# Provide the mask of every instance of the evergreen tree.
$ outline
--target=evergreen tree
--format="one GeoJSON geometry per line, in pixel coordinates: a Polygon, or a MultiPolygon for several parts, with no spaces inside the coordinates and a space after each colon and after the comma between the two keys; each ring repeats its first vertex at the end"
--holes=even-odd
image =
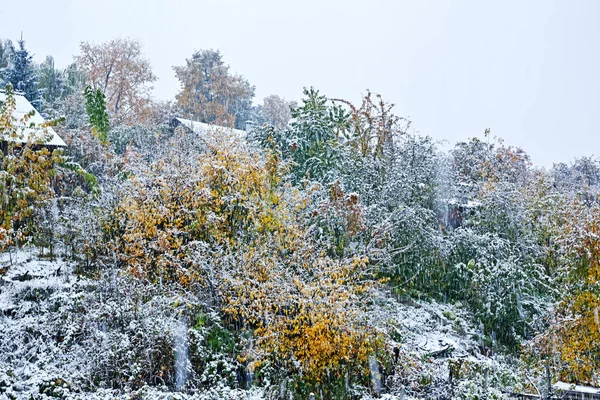
{"type": "Polygon", "coordinates": [[[24,93],[25,97],[30,101],[35,108],[40,109],[42,98],[38,85],[38,75],[32,60],[32,56],[26,48],[23,40],[18,41],[19,48],[12,53],[10,65],[2,71],[2,76],[4,84],[11,83],[14,88],[19,91],[24,93]]]}

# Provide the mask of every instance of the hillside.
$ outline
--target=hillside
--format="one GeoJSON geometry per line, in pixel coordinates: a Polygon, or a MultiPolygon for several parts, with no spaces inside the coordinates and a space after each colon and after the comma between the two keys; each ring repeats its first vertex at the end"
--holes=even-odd
{"type": "Polygon", "coordinates": [[[0,111],[1,154],[0,170],[0,396],[10,399],[178,399],[503,399],[522,393],[549,397],[548,387],[598,386],[599,357],[600,201],[600,161],[585,157],[547,169],[534,166],[525,150],[506,144],[488,130],[445,151],[434,138],[414,132],[410,123],[379,95],[366,91],[359,104],[328,97],[313,88],[305,88],[300,104],[274,96],[259,106],[252,105],[253,88],[244,77],[231,73],[218,51],[201,50],[174,71],[183,85],[175,103],[155,103],[148,96],[147,85],[155,79],[137,41],[122,38],[99,45],[84,42],[73,66],[61,71],[48,64],[36,66],[21,40],[2,76],[5,84],[0,111]],[[94,62],[98,55],[114,61],[117,73],[94,62]],[[17,109],[19,104],[36,105],[47,117],[17,109]],[[34,80],[43,71],[54,85],[34,80]],[[26,92],[14,93],[13,79],[26,92]]]}
{"type": "MultiPolygon", "coordinates": [[[[170,354],[176,351],[176,333],[179,326],[183,299],[179,294],[164,290],[147,293],[144,300],[131,298],[140,285],[114,271],[101,279],[93,279],[76,274],[70,262],[39,260],[35,250],[13,254],[13,261],[2,279],[0,341],[4,361],[0,365],[0,390],[7,398],[31,398],[100,399],[104,398],[209,399],[265,399],[285,392],[285,386],[260,386],[246,390],[231,388],[215,377],[214,385],[207,390],[198,389],[176,393],[169,384],[168,374],[173,374],[174,360],[170,354]],[[159,369],[166,364],[164,381],[157,381],[155,386],[131,387],[124,391],[112,388],[105,383],[110,376],[121,375],[131,382],[153,370],[159,369]]],[[[393,363],[386,372],[388,391],[397,395],[384,398],[398,398],[405,392],[405,399],[428,397],[449,398],[451,393],[457,395],[483,393],[502,395],[498,387],[508,390],[518,377],[510,370],[514,367],[505,357],[481,355],[476,328],[469,323],[471,317],[459,308],[434,302],[414,301],[404,304],[383,293],[377,293],[371,307],[372,323],[390,336],[390,344],[400,349],[400,362],[393,363]],[[474,375],[452,388],[448,381],[450,360],[460,360],[481,371],[488,370],[489,384],[497,388],[484,391],[483,375],[474,375]]],[[[211,352],[206,327],[186,326],[188,339],[198,347],[195,352],[211,352]]],[[[236,364],[223,354],[220,362],[236,364]]],[[[223,368],[237,369],[240,365],[231,365],[223,368]]],[[[3,263],[9,263],[5,256],[3,263]]]]}

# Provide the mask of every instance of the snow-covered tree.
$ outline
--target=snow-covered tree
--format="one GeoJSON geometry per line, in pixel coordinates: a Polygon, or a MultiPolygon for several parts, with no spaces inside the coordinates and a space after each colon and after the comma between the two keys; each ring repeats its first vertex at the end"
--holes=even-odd
{"type": "Polygon", "coordinates": [[[95,44],[83,41],[80,46],[80,54],[75,57],[77,66],[86,76],[86,83],[95,90],[100,90],[105,94],[108,114],[118,123],[130,124],[145,120],[151,100],[150,95],[151,85],[156,79],[148,59],[144,57],[141,42],[131,39],[115,39],[99,44],[95,44]]]}
{"type": "Polygon", "coordinates": [[[294,101],[289,101],[277,95],[269,95],[263,99],[263,103],[257,106],[256,112],[259,126],[266,123],[271,125],[277,129],[281,130],[286,128],[292,117],[292,109],[297,108],[297,103],[294,101]]]}
{"type": "Polygon", "coordinates": [[[15,90],[22,92],[35,108],[39,110],[42,105],[42,94],[38,87],[39,73],[36,66],[33,62],[32,57],[33,57],[25,47],[25,40],[18,40],[18,48],[11,52],[10,61],[10,65],[2,70],[2,77],[6,85],[10,83],[15,90]]]}
{"type": "Polygon", "coordinates": [[[38,85],[39,89],[42,93],[44,104],[50,106],[59,99],[64,98],[66,94],[67,90],[63,72],[55,68],[53,56],[47,56],[43,63],[39,67],[39,83],[38,85]]]}
{"type": "Polygon", "coordinates": [[[39,146],[47,141],[46,126],[39,126],[40,134],[28,138],[27,143],[20,143],[23,137],[23,126],[30,126],[29,119],[31,115],[25,115],[21,121],[17,121],[14,116],[16,105],[12,85],[8,84],[6,88],[6,101],[0,105],[0,132],[5,141],[6,146],[0,158],[0,190],[3,194],[0,198],[0,250],[4,251],[12,245],[19,246],[31,240],[35,231],[34,215],[38,212],[43,201],[52,197],[53,193],[51,182],[55,172],[53,168],[55,162],[60,161],[60,151],[51,152],[45,147],[39,146]]]}
{"type": "Polygon", "coordinates": [[[173,67],[176,75],[180,82],[181,90],[176,97],[178,104],[182,109],[186,117],[202,122],[244,129],[247,121],[253,120],[253,112],[252,101],[255,89],[243,76],[231,73],[229,66],[225,64],[219,51],[209,50],[201,50],[194,53],[190,59],[186,59],[186,65],[173,67]]]}
{"type": "MultiPolygon", "coordinates": [[[[217,306],[230,323],[254,335],[258,348],[246,351],[240,356],[251,370],[259,370],[262,363],[268,362],[287,371],[303,372],[301,382],[310,389],[326,378],[340,382],[348,372],[354,381],[364,382],[368,357],[381,346],[378,335],[366,325],[360,301],[376,283],[367,267],[368,259],[356,256],[336,259],[325,256],[304,222],[306,203],[311,200],[304,193],[284,183],[284,173],[275,155],[262,156],[223,131],[206,132],[198,153],[192,147],[176,145],[171,147],[171,151],[135,174],[126,184],[126,194],[116,213],[121,225],[113,228],[123,233],[116,242],[118,257],[132,276],[157,285],[181,286],[205,292],[208,303],[217,306]]],[[[185,138],[178,135],[172,139],[178,142],[185,138]]],[[[286,374],[278,374],[279,380],[286,374]]]]}
{"type": "Polygon", "coordinates": [[[14,46],[11,40],[2,40],[0,37],[0,86],[3,88],[6,83],[3,77],[4,70],[10,66],[12,54],[14,53],[14,46]]]}

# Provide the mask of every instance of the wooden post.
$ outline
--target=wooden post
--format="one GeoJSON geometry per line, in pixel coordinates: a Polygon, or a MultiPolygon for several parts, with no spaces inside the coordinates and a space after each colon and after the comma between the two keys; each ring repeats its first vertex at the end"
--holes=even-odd
{"type": "Polygon", "coordinates": [[[546,375],[547,385],[547,397],[545,397],[549,400],[551,400],[552,396],[552,384],[550,372],[549,358],[547,355],[545,362],[546,375]]]}
{"type": "Polygon", "coordinates": [[[489,369],[486,367],[484,371],[484,389],[486,389],[486,391],[488,387],[488,383],[489,369]]]}

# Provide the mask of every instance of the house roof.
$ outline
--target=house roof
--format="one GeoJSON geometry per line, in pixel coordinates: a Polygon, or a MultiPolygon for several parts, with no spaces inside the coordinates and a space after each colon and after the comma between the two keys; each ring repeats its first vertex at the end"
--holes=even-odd
{"type": "MultiPolygon", "coordinates": [[[[45,121],[44,119],[28,100],[21,94],[15,93],[14,95],[16,106],[13,116],[16,120],[18,126],[21,130],[23,137],[16,140],[16,142],[25,143],[33,136],[34,137],[42,132],[43,129],[39,128],[45,121]],[[33,109],[34,113],[27,121],[30,124],[34,124],[35,128],[22,124],[22,120],[25,115],[29,114],[33,109]]],[[[65,147],[65,143],[51,127],[44,128],[51,137],[51,138],[45,145],[65,147]]],[[[6,93],[0,90],[0,102],[6,101],[6,93]]],[[[4,140],[13,140],[13,139],[1,137],[4,140]]]]}
{"type": "Polygon", "coordinates": [[[241,130],[237,129],[204,123],[181,118],[174,118],[178,123],[195,133],[200,134],[210,131],[220,131],[222,130],[233,134],[242,138],[246,136],[246,131],[241,130]]]}
{"type": "Polygon", "coordinates": [[[445,199],[445,202],[450,205],[457,206],[461,206],[467,208],[478,208],[482,206],[482,203],[476,200],[472,200],[453,198],[449,198],[451,199],[445,199]]]}
{"type": "MultiPolygon", "coordinates": [[[[592,387],[577,385],[567,383],[559,381],[553,385],[555,389],[567,392],[572,392],[583,393],[592,395],[596,395],[599,397],[593,397],[594,398],[600,398],[600,389],[592,387]]],[[[591,399],[592,397],[588,397],[591,399]]]]}

